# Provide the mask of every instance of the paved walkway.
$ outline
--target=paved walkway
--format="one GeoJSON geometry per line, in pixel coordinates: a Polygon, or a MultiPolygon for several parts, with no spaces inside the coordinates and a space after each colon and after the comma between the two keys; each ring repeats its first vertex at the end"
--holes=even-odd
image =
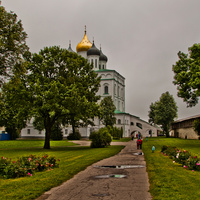
{"type": "MultiPolygon", "coordinates": [[[[152,200],[150,193],[147,191],[149,190],[148,175],[146,171],[146,163],[143,155],[134,155],[142,150],[136,150],[136,141],[129,141],[131,142],[119,143],[125,145],[125,148],[121,152],[114,156],[100,161],[88,167],[83,171],[76,175],[71,179],[59,186],[51,189],[51,190],[46,192],[40,197],[36,200],[126,200],[152,200]],[[126,168],[121,168],[105,167],[103,168],[98,166],[121,166],[126,168]],[[119,178],[119,175],[125,175],[125,178],[119,178]],[[106,178],[107,175],[116,176],[114,177],[106,178]],[[131,167],[134,165],[135,168],[127,168],[128,166],[131,167]],[[100,176],[104,175],[106,176],[104,178],[100,178],[100,176]],[[136,167],[138,165],[142,165],[142,167],[136,167]]],[[[82,145],[89,145],[87,141],[80,142],[77,143],[81,142],[82,145]]],[[[116,144],[118,143],[112,143],[112,145],[116,144]]]]}

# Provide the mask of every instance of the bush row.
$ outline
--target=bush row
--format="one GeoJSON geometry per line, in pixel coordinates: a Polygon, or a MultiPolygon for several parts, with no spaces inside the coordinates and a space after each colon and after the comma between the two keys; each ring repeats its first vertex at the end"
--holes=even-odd
{"type": "Polygon", "coordinates": [[[14,178],[27,176],[31,176],[35,173],[34,172],[47,170],[51,170],[54,168],[59,166],[60,165],[56,162],[60,160],[58,159],[57,161],[55,157],[50,157],[46,154],[41,157],[36,157],[35,155],[31,155],[27,157],[22,157],[17,160],[18,161],[13,161],[10,159],[3,157],[1,157],[0,162],[0,177],[6,178],[6,179],[10,178],[14,178]]]}
{"type": "Polygon", "coordinates": [[[173,158],[173,162],[176,162],[180,164],[185,168],[192,170],[196,170],[200,171],[200,160],[197,156],[191,155],[191,153],[189,151],[181,149],[179,149],[176,147],[172,147],[164,145],[161,150],[162,154],[166,155],[164,156],[169,156],[172,160],[173,158]]]}

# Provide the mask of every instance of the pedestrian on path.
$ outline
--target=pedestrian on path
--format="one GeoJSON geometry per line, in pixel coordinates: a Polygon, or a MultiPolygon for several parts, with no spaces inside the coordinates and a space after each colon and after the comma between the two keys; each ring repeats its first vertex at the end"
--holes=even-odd
{"type": "Polygon", "coordinates": [[[134,140],[134,133],[131,134],[131,139],[134,140]]]}
{"type": "Polygon", "coordinates": [[[141,138],[139,141],[139,148],[142,149],[142,142],[143,142],[141,138]]]}
{"type": "Polygon", "coordinates": [[[142,139],[137,139],[137,149],[142,149],[142,139]]]}

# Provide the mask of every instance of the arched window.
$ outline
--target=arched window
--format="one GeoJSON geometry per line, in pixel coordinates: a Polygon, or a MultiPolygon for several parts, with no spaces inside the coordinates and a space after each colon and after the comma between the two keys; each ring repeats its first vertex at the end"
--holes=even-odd
{"type": "Polygon", "coordinates": [[[121,124],[121,119],[118,119],[118,124],[121,124]]]}
{"type": "Polygon", "coordinates": [[[140,128],[141,130],[142,128],[142,124],[140,123],[136,123],[136,126],[140,128]]]}
{"type": "Polygon", "coordinates": [[[107,84],[104,88],[104,94],[108,94],[108,87],[107,84]]]}
{"type": "Polygon", "coordinates": [[[135,125],[134,124],[134,122],[131,122],[131,126],[135,125]]]}
{"type": "Polygon", "coordinates": [[[117,95],[119,98],[119,91],[120,87],[118,86],[117,95]]]}
{"type": "Polygon", "coordinates": [[[97,68],[97,59],[95,59],[95,68],[97,68]]]}

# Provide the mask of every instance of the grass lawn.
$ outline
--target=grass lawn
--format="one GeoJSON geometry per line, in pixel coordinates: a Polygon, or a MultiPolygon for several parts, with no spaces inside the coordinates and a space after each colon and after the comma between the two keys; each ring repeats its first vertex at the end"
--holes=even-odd
{"type": "Polygon", "coordinates": [[[148,138],[147,142],[144,138],[143,145],[143,151],[145,154],[145,158],[147,165],[147,169],[149,177],[150,185],[150,192],[154,200],[200,200],[200,171],[194,171],[188,170],[184,168],[179,164],[175,163],[168,157],[161,154],[161,147],[164,145],[174,146],[190,151],[193,155],[197,155],[200,159],[200,140],[188,140],[172,138],[148,138]],[[157,148],[153,154],[151,150],[153,145],[157,148]]]}
{"type": "Polygon", "coordinates": [[[51,171],[37,172],[31,177],[27,177],[12,179],[0,179],[0,200],[14,200],[20,199],[25,200],[35,199],[46,191],[47,191],[51,188],[59,185],[63,182],[73,177],[74,175],[83,170],[88,166],[102,159],[109,157],[118,153],[124,146],[110,146],[106,148],[100,148],[80,147],[76,146],[70,147],[70,145],[74,145],[66,140],[60,141],[51,141],[51,149],[47,150],[43,149],[44,141],[38,140],[31,141],[29,140],[22,141],[20,140],[15,141],[0,141],[0,157],[5,156],[3,157],[12,158],[13,161],[22,156],[28,156],[32,154],[34,155],[41,156],[47,154],[51,156],[54,156],[58,159],[60,159],[60,167],[56,168],[51,171]]]}

